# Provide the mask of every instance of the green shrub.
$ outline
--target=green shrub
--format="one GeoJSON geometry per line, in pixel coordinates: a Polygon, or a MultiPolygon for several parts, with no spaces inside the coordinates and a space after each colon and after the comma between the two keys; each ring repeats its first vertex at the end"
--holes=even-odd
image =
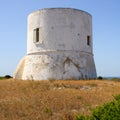
{"type": "Polygon", "coordinates": [[[76,120],[120,120],[120,95],[116,95],[118,96],[115,96],[113,101],[105,104],[103,106],[99,107],[97,107],[97,108],[93,110],[92,114],[88,117],[84,116],[78,116],[77,115],[76,120]]]}
{"type": "Polygon", "coordinates": [[[104,78],[102,76],[98,76],[97,79],[102,80],[104,78]]]}
{"type": "Polygon", "coordinates": [[[12,78],[10,75],[6,75],[4,76],[0,76],[0,80],[2,80],[12,78]]]}
{"type": "Polygon", "coordinates": [[[113,96],[116,101],[120,101],[120,95],[116,95],[118,96],[113,96]]]}
{"type": "Polygon", "coordinates": [[[114,97],[115,100],[111,102],[105,104],[101,107],[96,108],[92,113],[91,118],[91,120],[120,120],[120,95],[114,97]]]}
{"type": "Polygon", "coordinates": [[[13,78],[9,75],[5,75],[4,78],[8,79],[11,78],[13,78]]]}

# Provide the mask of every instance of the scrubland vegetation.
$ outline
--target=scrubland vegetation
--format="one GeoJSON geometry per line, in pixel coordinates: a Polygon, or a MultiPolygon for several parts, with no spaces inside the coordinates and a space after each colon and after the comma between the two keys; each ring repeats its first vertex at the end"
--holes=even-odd
{"type": "MultiPolygon", "coordinates": [[[[78,81],[72,80],[65,80],[57,81],[50,79],[52,80],[46,81],[31,81],[13,80],[11,77],[10,79],[0,80],[0,120],[87,120],[87,115],[89,115],[93,114],[94,109],[99,106],[103,106],[103,104],[108,103],[115,100],[115,96],[119,94],[120,94],[120,84],[119,80],[112,81],[108,80],[76,80],[78,81]]],[[[117,98],[116,96],[116,101],[117,101],[119,97],[117,98]]],[[[101,108],[96,108],[99,109],[103,109],[101,108]]],[[[94,119],[92,120],[96,120],[98,119],[94,119]]]]}

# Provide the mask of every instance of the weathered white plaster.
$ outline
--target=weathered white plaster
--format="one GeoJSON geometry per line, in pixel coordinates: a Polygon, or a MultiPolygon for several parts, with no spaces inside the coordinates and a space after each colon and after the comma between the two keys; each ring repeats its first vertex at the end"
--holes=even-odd
{"type": "Polygon", "coordinates": [[[86,12],[80,10],[67,8],[47,8],[49,9],[44,9],[31,13],[28,17],[28,25],[27,50],[27,54],[22,60],[18,66],[14,74],[14,78],[16,79],[31,80],[39,80],[60,79],[87,79],[96,78],[96,71],[93,57],[92,42],[92,18],[90,14],[86,12]],[[39,42],[35,42],[34,39],[34,32],[38,27],[39,29],[39,42]],[[88,42],[87,38],[89,35],[89,44],[86,42],[88,42]]]}

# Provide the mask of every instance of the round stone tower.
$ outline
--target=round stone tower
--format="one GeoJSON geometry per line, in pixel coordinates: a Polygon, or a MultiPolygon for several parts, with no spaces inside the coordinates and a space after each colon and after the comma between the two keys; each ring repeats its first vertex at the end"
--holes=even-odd
{"type": "Polygon", "coordinates": [[[16,79],[31,80],[40,80],[61,79],[89,79],[96,78],[96,71],[93,57],[92,24],[92,16],[88,13],[87,12],[76,9],[66,8],[48,8],[46,9],[42,9],[32,13],[28,16],[28,25],[27,46],[27,55],[22,59],[17,68],[14,74],[14,78],[16,79]]]}

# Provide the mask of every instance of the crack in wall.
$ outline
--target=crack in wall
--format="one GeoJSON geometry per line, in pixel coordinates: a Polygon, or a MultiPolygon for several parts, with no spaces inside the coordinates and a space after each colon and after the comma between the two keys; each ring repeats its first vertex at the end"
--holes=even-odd
{"type": "Polygon", "coordinates": [[[78,63],[73,62],[73,60],[68,57],[67,57],[63,63],[63,65],[65,72],[64,70],[63,74],[66,74],[66,72],[69,72],[65,70],[65,64],[68,64],[70,68],[71,64],[72,63],[75,67],[76,69],[77,67],[77,70],[80,74],[79,79],[83,78],[83,75],[81,71],[80,72],[80,67],[78,63]]]}

